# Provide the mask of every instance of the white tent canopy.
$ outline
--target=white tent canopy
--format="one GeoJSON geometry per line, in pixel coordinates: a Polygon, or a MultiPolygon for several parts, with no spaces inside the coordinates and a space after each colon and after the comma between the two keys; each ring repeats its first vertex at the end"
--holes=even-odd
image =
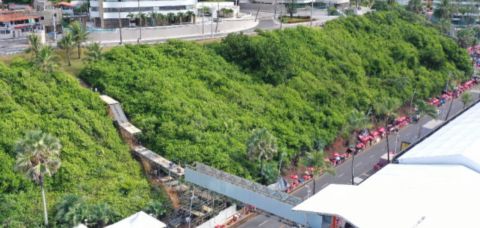
{"type": "Polygon", "coordinates": [[[431,166],[427,165],[398,165],[392,164],[387,166],[358,186],[332,184],[315,195],[295,207],[294,210],[340,216],[357,227],[378,228],[388,227],[395,228],[405,228],[416,227],[420,228],[453,227],[478,227],[475,208],[480,204],[480,197],[477,196],[480,191],[480,175],[473,171],[462,166],[444,165],[431,166]]]}
{"type": "Polygon", "coordinates": [[[140,211],[124,219],[119,221],[116,223],[109,226],[106,227],[108,228],[163,228],[168,227],[164,223],[149,215],[142,211],[140,211]]]}
{"type": "Polygon", "coordinates": [[[453,120],[449,123],[439,129],[432,135],[398,158],[399,163],[404,164],[453,164],[462,165],[472,169],[480,173],[480,105],[475,105],[464,113],[453,120]]]}

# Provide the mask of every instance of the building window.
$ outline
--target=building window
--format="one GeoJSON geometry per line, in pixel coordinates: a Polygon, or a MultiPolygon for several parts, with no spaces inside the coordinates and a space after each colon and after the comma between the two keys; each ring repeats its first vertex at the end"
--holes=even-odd
{"type": "Polygon", "coordinates": [[[98,7],[90,7],[90,10],[96,12],[98,11],[98,7]]]}
{"type": "Polygon", "coordinates": [[[122,8],[104,8],[104,12],[139,12],[137,11],[146,12],[151,12],[153,11],[153,7],[124,7],[122,8]]]}
{"type": "Polygon", "coordinates": [[[165,6],[159,7],[159,10],[166,10],[164,11],[173,10],[186,10],[186,6],[185,5],[182,5],[178,6],[165,6]]]}

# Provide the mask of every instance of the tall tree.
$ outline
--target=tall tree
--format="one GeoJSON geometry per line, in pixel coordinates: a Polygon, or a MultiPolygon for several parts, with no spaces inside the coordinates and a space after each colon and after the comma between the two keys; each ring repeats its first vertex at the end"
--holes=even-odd
{"type": "Polygon", "coordinates": [[[89,206],[88,209],[87,224],[88,226],[97,227],[104,227],[108,224],[114,221],[120,216],[107,204],[105,203],[99,203],[101,204],[97,204],[89,206]]]}
{"type": "Polygon", "coordinates": [[[249,159],[253,160],[254,159],[260,162],[261,175],[263,180],[265,180],[265,160],[269,160],[273,158],[277,154],[278,150],[277,145],[277,140],[265,127],[260,129],[255,129],[247,143],[247,152],[249,159]]]}
{"type": "Polygon", "coordinates": [[[36,183],[40,185],[42,195],[44,214],[44,223],[48,228],[48,219],[47,204],[45,195],[44,182],[46,176],[52,176],[59,169],[61,164],[60,155],[61,149],[62,147],[59,140],[51,135],[40,131],[31,131],[26,134],[24,138],[17,142],[15,146],[15,150],[17,154],[15,169],[25,174],[25,175],[36,183]]]}
{"type": "Polygon", "coordinates": [[[467,48],[474,45],[476,40],[476,35],[474,30],[470,28],[464,28],[466,29],[462,29],[457,32],[457,41],[460,46],[464,48],[467,48]]]}
{"type": "Polygon", "coordinates": [[[293,14],[297,13],[297,8],[298,8],[296,0],[290,0],[290,2],[285,4],[287,13],[289,13],[290,17],[293,18],[293,14]]]}
{"type": "Polygon", "coordinates": [[[150,202],[149,202],[145,210],[145,212],[152,215],[157,218],[157,219],[166,214],[167,210],[167,208],[162,201],[152,201],[150,202]]]}
{"type": "Polygon", "coordinates": [[[102,52],[102,48],[98,42],[96,42],[87,46],[86,61],[89,62],[93,62],[101,60],[103,56],[102,52]]]}
{"type": "Polygon", "coordinates": [[[42,47],[41,47],[35,59],[34,58],[34,62],[43,72],[48,73],[53,71],[53,70],[57,65],[57,61],[58,57],[55,53],[53,48],[49,46],[44,46],[42,47]]]}
{"type": "Polygon", "coordinates": [[[461,100],[463,104],[463,109],[465,109],[465,108],[473,99],[470,93],[466,92],[462,94],[461,99],[461,100]]]}
{"type": "Polygon", "coordinates": [[[75,44],[77,45],[78,55],[79,60],[81,57],[81,47],[83,43],[87,40],[89,34],[84,27],[79,21],[75,21],[70,24],[70,29],[74,38],[75,44]]]}
{"type": "Polygon", "coordinates": [[[185,16],[186,15],[182,12],[178,12],[177,15],[178,21],[179,19],[179,24],[182,24],[183,23],[183,19],[185,16]]]}
{"type": "Polygon", "coordinates": [[[374,104],[374,109],[377,116],[378,117],[384,122],[384,124],[386,131],[386,143],[387,157],[389,163],[390,161],[390,152],[389,137],[388,124],[393,120],[395,113],[396,109],[400,107],[400,102],[399,100],[395,98],[386,97],[382,99],[379,102],[374,104]]]}
{"type": "MultiPolygon", "coordinates": [[[[432,118],[436,119],[438,116],[437,109],[433,106],[425,102],[426,101],[419,100],[417,103],[417,112],[420,117],[421,117],[424,115],[430,116],[432,118]]],[[[419,124],[417,135],[417,138],[420,138],[422,126],[419,124]]]]}
{"type": "MultiPolygon", "coordinates": [[[[354,142],[356,142],[358,135],[362,129],[365,129],[370,127],[371,125],[370,121],[367,115],[355,109],[349,114],[346,125],[346,134],[349,135],[348,146],[351,147],[354,142]]],[[[354,165],[355,153],[352,153],[351,166],[351,171],[352,183],[353,185],[354,173],[354,165]]]]}
{"type": "Polygon", "coordinates": [[[74,227],[80,223],[84,221],[84,220],[88,215],[88,208],[87,208],[84,200],[80,197],[76,195],[66,195],[57,205],[55,209],[55,219],[59,226],[65,225],[70,227],[74,227]]]}
{"type": "Polygon", "coordinates": [[[65,50],[65,54],[67,59],[68,65],[69,66],[71,66],[71,51],[75,44],[74,38],[71,32],[66,32],[63,37],[58,43],[58,45],[60,48],[65,50]]]}
{"type": "Polygon", "coordinates": [[[361,112],[356,109],[354,109],[349,115],[347,121],[347,122],[343,130],[344,135],[348,135],[348,144],[356,143],[355,142],[361,130],[365,129],[370,127],[371,125],[370,121],[367,115],[361,112]]]}
{"type": "Polygon", "coordinates": [[[28,38],[29,48],[27,49],[26,50],[27,53],[33,53],[33,58],[36,58],[42,46],[41,41],[39,36],[35,34],[32,34],[27,37],[28,38]]]}
{"type": "MultiPolygon", "coordinates": [[[[455,90],[457,86],[456,83],[456,75],[449,72],[448,79],[446,86],[446,90],[455,90]]],[[[445,120],[448,120],[453,104],[455,100],[456,99],[451,99],[446,115],[445,120]]]]}
{"type": "Polygon", "coordinates": [[[434,15],[438,18],[448,20],[452,19],[451,18],[451,15],[453,11],[453,7],[450,1],[451,0],[441,0],[440,3],[436,9],[435,8],[434,15]]]}
{"type": "Polygon", "coordinates": [[[411,0],[408,2],[407,9],[413,12],[418,14],[422,12],[423,8],[423,5],[422,0],[411,0]]]}
{"type": "Polygon", "coordinates": [[[333,170],[329,164],[330,163],[325,163],[325,154],[324,150],[325,144],[322,139],[315,140],[315,144],[312,151],[311,152],[307,152],[303,158],[302,158],[301,162],[304,166],[313,168],[313,194],[317,193],[316,192],[316,176],[320,174],[323,170],[323,172],[333,173],[333,170]]]}

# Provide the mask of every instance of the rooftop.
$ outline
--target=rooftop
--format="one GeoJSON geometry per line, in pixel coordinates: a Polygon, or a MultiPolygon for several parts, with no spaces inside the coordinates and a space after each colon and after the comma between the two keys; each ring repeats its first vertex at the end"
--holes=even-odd
{"type": "Polygon", "coordinates": [[[416,145],[397,159],[400,164],[442,164],[463,165],[480,173],[480,105],[477,104],[472,107],[439,129],[433,134],[416,145]]]}
{"type": "Polygon", "coordinates": [[[358,227],[381,228],[387,226],[393,228],[417,227],[421,228],[432,227],[474,227],[479,224],[475,217],[475,210],[470,210],[480,203],[480,198],[476,196],[480,190],[480,175],[473,171],[462,166],[452,165],[410,165],[390,164],[358,186],[332,184],[294,208],[294,210],[312,212],[331,215],[339,215],[358,227]]]}

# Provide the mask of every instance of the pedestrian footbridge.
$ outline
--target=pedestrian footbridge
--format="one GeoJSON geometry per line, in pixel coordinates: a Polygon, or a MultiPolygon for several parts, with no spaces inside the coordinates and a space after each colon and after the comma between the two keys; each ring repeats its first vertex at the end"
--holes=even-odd
{"type": "Polygon", "coordinates": [[[306,213],[292,210],[293,207],[301,203],[303,199],[278,191],[272,190],[267,187],[252,181],[233,175],[221,171],[200,163],[196,163],[194,167],[187,167],[185,170],[185,179],[186,181],[247,204],[252,205],[262,210],[299,224],[310,227],[322,227],[322,216],[312,213],[306,213]]]}

